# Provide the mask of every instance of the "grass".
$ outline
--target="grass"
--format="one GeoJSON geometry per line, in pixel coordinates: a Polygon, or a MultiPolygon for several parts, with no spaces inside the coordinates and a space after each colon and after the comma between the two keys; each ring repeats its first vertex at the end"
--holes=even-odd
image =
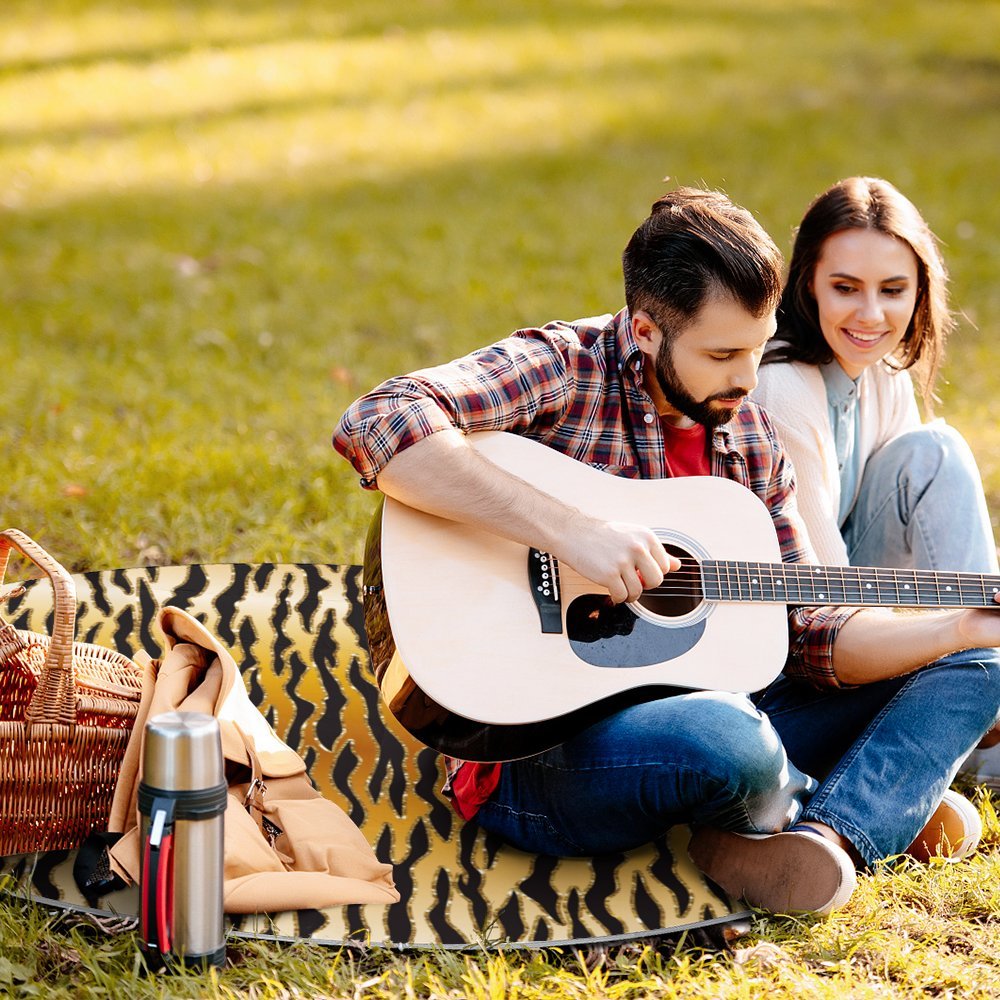
{"type": "MultiPolygon", "coordinates": [[[[992,510],[1000,513],[1000,426],[992,415],[1000,381],[994,339],[1000,315],[1000,205],[997,201],[1000,2],[986,0],[870,4],[857,0],[546,0],[341,1],[136,0],[132,3],[6,0],[0,28],[0,325],[6,376],[0,406],[4,441],[0,517],[28,531],[73,570],[140,564],[238,560],[357,561],[372,502],[328,445],[333,425],[350,399],[386,375],[450,358],[524,325],[617,309],[621,300],[618,252],[669,176],[672,182],[718,186],[755,211],[783,247],[810,197],[840,176],[867,172],[890,177],[920,206],[944,243],[963,320],[951,346],[940,410],[967,435],[980,461],[992,510]]],[[[622,953],[593,968],[574,956],[398,958],[243,945],[216,984],[173,982],[170,995],[273,996],[756,996],[997,995],[997,839],[991,801],[983,799],[992,840],[972,864],[873,875],[844,914],[825,922],[761,918],[735,955],[622,953]]],[[[161,996],[167,987],[137,977],[133,944],[53,930],[36,911],[7,903],[1,911],[0,993],[161,996]]]]}
{"type": "Polygon", "coordinates": [[[104,997],[112,993],[139,999],[158,997],[211,997],[285,1000],[298,997],[385,1000],[398,997],[473,998],[477,1000],[578,997],[635,1000],[651,997],[755,998],[759,996],[799,998],[959,997],[982,1000],[1000,994],[1000,920],[1000,826],[993,797],[978,793],[985,829],[984,848],[969,863],[924,865],[911,862],[864,877],[849,906],[827,919],[756,915],[751,931],[726,952],[702,948],[682,938],[666,949],[633,946],[609,951],[502,954],[444,952],[406,956],[377,951],[362,954],[303,945],[281,947],[261,942],[233,942],[227,967],[219,973],[151,977],[142,974],[132,934],[105,938],[84,926],[58,926],[40,910],[17,902],[4,902],[0,915],[0,994],[51,998],[104,997]]]}

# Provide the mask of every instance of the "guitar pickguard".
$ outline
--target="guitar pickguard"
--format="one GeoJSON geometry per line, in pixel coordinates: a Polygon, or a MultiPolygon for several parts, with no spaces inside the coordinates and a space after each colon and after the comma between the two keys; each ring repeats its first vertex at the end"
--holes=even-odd
{"type": "Polygon", "coordinates": [[[574,599],[566,611],[566,629],[569,643],[575,654],[585,662],[595,666],[612,668],[641,667],[672,660],[693,649],[701,639],[705,629],[704,619],[686,625],[666,626],[640,618],[625,604],[613,605],[607,595],[587,594],[574,599]]]}

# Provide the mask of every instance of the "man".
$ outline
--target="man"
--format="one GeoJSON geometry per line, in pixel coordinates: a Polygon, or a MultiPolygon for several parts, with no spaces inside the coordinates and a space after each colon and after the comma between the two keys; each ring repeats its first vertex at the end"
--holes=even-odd
{"type": "MultiPolygon", "coordinates": [[[[901,617],[887,610],[827,608],[789,610],[790,652],[784,676],[755,698],[722,692],[687,692],[626,708],[544,754],[498,766],[449,761],[449,786],[457,810],[527,850],[555,854],[589,854],[630,849],[682,821],[694,825],[691,856],[725,890],[771,910],[827,912],[847,901],[856,883],[856,867],[907,850],[942,799],[960,761],[993,724],[1000,701],[1000,657],[989,647],[1000,643],[1000,616],[988,611],[944,611],[901,617]]],[[[616,315],[522,331],[461,360],[387,381],[351,406],[337,428],[333,443],[362,476],[362,482],[416,508],[546,551],[607,590],[614,602],[634,600],[680,566],[646,525],[597,521],[492,464],[466,443],[466,432],[498,429],[525,435],[581,461],[633,479],[708,474],[732,478],[756,492],[770,510],[785,562],[812,559],[796,508],[792,472],[764,412],[745,398],[755,386],[759,358],[775,327],[774,312],[781,289],[781,253],[751,215],[717,193],[682,188],[659,199],[622,254],[626,307],[616,315]]],[[[503,676],[482,678],[501,690],[503,676]]]]}

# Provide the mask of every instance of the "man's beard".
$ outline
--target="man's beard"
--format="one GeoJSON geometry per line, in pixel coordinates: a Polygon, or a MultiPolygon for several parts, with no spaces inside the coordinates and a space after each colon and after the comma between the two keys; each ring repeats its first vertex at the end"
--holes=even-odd
{"type": "Polygon", "coordinates": [[[738,389],[714,394],[701,401],[694,399],[680,381],[672,360],[672,345],[664,338],[661,342],[654,364],[655,375],[660,388],[668,403],[686,416],[709,429],[713,429],[731,420],[739,408],[713,407],[713,402],[719,400],[741,400],[747,396],[746,390],[738,389]]]}

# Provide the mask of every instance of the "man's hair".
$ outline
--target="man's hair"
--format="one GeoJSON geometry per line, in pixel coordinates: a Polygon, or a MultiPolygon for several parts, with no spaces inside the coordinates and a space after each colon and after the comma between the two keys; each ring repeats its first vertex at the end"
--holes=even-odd
{"type": "Polygon", "coordinates": [[[915,206],[892,184],[881,178],[857,176],[839,181],[813,200],[799,225],[790,262],[788,278],[778,313],[778,326],[774,350],[765,355],[764,363],[797,360],[816,365],[830,361],[834,356],[821,331],[812,281],[827,238],[845,230],[871,230],[906,243],[914,253],[917,264],[917,295],[913,318],[895,354],[884,362],[895,369],[913,368],[928,411],[933,401],[933,387],[943,355],[946,339],[954,324],[947,301],[947,273],[936,238],[915,206]]]}
{"type": "Polygon", "coordinates": [[[772,239],[748,211],[732,203],[723,193],[684,187],[666,194],[654,203],[649,216],[634,233],[622,255],[626,303],[632,316],[639,310],[647,312],[668,341],[675,337],[693,320],[709,296],[721,292],[728,293],[756,319],[777,307],[781,291],[782,256],[772,239]]]}

